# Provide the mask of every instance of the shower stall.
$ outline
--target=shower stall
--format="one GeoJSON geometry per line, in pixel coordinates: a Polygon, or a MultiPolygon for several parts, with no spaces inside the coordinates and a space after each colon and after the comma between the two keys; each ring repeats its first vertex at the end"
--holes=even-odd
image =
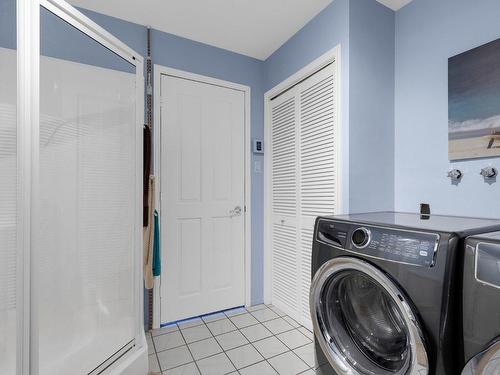
{"type": "Polygon", "coordinates": [[[147,348],[143,331],[142,286],[142,137],[144,84],[142,57],[82,14],[61,0],[0,0],[0,375],[84,375],[111,374],[144,375],[148,372],[147,348]]]}

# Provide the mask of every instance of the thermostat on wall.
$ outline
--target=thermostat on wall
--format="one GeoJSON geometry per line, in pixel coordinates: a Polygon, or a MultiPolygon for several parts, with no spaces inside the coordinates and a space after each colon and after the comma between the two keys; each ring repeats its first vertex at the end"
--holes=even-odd
{"type": "Polygon", "coordinates": [[[264,153],[263,144],[263,140],[255,139],[253,141],[253,153],[256,154],[262,154],[264,153]]]}

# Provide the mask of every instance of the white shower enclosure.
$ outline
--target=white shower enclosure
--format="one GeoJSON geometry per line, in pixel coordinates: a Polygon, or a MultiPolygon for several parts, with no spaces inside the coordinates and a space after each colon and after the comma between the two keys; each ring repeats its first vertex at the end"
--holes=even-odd
{"type": "Polygon", "coordinates": [[[59,0],[0,0],[0,375],[90,375],[105,374],[144,375],[148,372],[147,349],[143,327],[142,262],[142,178],[143,70],[142,57],[68,4],[59,0]]]}

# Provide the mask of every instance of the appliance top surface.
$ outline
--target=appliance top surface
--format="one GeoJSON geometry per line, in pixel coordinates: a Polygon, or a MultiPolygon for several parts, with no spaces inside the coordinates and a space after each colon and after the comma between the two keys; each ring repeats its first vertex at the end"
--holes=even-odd
{"type": "Polygon", "coordinates": [[[477,239],[498,243],[500,243],[500,231],[496,231],[498,232],[485,233],[485,234],[476,235],[470,238],[477,239]]]}
{"type": "Polygon", "coordinates": [[[328,218],[359,223],[364,223],[368,224],[410,228],[419,230],[427,230],[439,232],[458,233],[476,233],[481,230],[488,231],[500,230],[500,220],[451,216],[436,215],[432,215],[422,219],[421,214],[396,212],[373,212],[371,213],[364,213],[333,216],[328,218]]]}

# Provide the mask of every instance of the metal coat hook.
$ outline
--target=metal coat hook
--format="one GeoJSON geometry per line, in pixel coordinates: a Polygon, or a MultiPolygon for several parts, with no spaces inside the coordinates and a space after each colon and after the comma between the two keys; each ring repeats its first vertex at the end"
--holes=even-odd
{"type": "Polygon", "coordinates": [[[463,174],[461,170],[457,169],[453,169],[448,172],[447,177],[449,177],[453,182],[457,182],[461,180],[463,176],[463,174]]]}
{"type": "Polygon", "coordinates": [[[495,178],[498,174],[497,170],[493,167],[489,166],[488,167],[482,168],[480,174],[482,176],[486,179],[490,179],[495,178]]]}

